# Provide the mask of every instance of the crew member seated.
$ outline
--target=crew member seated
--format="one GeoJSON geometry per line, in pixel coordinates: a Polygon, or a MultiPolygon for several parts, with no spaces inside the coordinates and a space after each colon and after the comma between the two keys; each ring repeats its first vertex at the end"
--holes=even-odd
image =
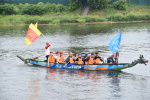
{"type": "Polygon", "coordinates": [[[56,61],[56,63],[58,63],[60,59],[60,53],[61,52],[57,51],[55,57],[54,57],[56,61]]]}
{"type": "Polygon", "coordinates": [[[53,55],[53,52],[50,52],[49,61],[49,63],[55,63],[55,59],[53,55]]]}
{"type": "Polygon", "coordinates": [[[83,64],[83,61],[82,56],[83,55],[79,54],[77,59],[76,60],[77,64],[83,64]]]}
{"type": "Polygon", "coordinates": [[[63,52],[60,52],[60,56],[59,63],[64,64],[65,62],[64,55],[63,57],[63,52]]]}
{"type": "Polygon", "coordinates": [[[91,57],[90,55],[87,59],[84,60],[89,62],[87,63],[92,65],[93,63],[94,65],[94,59],[95,61],[94,54],[95,53],[91,53],[91,57]]]}
{"type": "Polygon", "coordinates": [[[73,56],[72,52],[70,52],[69,55],[65,61],[65,63],[66,63],[70,64],[75,62],[75,58],[73,56]]]}
{"type": "Polygon", "coordinates": [[[111,55],[107,58],[107,63],[111,63],[110,62],[114,63],[114,58],[113,60],[114,54],[113,55],[111,51],[111,55]]]}
{"type": "Polygon", "coordinates": [[[101,63],[99,62],[104,60],[101,58],[103,57],[100,57],[98,52],[95,52],[96,56],[95,54],[95,64],[103,64],[101,63]]]}

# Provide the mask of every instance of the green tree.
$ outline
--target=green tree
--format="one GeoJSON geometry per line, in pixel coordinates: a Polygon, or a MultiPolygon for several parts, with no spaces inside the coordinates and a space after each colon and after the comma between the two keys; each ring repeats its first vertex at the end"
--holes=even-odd
{"type": "Polygon", "coordinates": [[[13,5],[9,4],[3,4],[5,5],[0,5],[0,14],[4,13],[3,14],[11,15],[12,14],[16,14],[15,7],[13,5]]]}
{"type": "Polygon", "coordinates": [[[118,9],[119,10],[126,10],[127,8],[127,1],[125,0],[119,0],[113,3],[114,8],[118,9]]]}
{"type": "Polygon", "coordinates": [[[69,10],[73,11],[77,9],[78,8],[80,8],[78,7],[82,5],[81,1],[83,0],[70,0],[69,9],[69,10]]]}
{"type": "Polygon", "coordinates": [[[108,6],[108,3],[112,0],[88,0],[88,2],[92,8],[97,9],[99,9],[104,8],[108,6]]]}

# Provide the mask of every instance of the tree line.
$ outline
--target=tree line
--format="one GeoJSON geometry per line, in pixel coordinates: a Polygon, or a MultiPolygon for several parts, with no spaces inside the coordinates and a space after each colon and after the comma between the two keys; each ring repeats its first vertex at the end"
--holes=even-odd
{"type": "MultiPolygon", "coordinates": [[[[29,3],[24,4],[20,3],[19,5],[11,4],[0,4],[0,14],[8,15],[15,14],[19,14],[26,15],[24,14],[33,15],[43,15],[43,14],[59,12],[66,11],[66,12],[73,11],[77,9],[81,6],[82,6],[82,2],[81,1],[83,0],[70,0],[70,2],[69,6],[65,6],[61,4],[56,4],[54,3],[52,4],[48,2],[45,4],[42,2],[37,3],[39,4],[27,4],[29,3]]],[[[87,0],[87,1],[92,9],[103,9],[107,7],[108,7],[109,3],[112,0],[87,0]]],[[[127,8],[127,1],[125,0],[119,0],[113,3],[113,7],[120,10],[126,10],[127,8]]]]}

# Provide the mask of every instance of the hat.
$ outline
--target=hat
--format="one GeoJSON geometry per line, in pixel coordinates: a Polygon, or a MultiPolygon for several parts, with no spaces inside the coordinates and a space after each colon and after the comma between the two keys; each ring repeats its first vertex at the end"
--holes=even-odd
{"type": "Polygon", "coordinates": [[[67,53],[72,53],[70,51],[67,53]]]}
{"type": "Polygon", "coordinates": [[[63,54],[63,52],[60,52],[60,54],[63,54]]]}
{"type": "Polygon", "coordinates": [[[89,54],[84,54],[87,56],[89,54]]]}
{"type": "Polygon", "coordinates": [[[61,52],[57,51],[56,54],[61,52]]]}
{"type": "Polygon", "coordinates": [[[78,54],[81,55],[83,54],[78,54]]]}
{"type": "Polygon", "coordinates": [[[46,45],[49,45],[49,42],[46,42],[46,45]]]}
{"type": "Polygon", "coordinates": [[[76,56],[78,53],[75,53],[76,56]]]}
{"type": "Polygon", "coordinates": [[[54,52],[49,52],[52,53],[54,52]]]}

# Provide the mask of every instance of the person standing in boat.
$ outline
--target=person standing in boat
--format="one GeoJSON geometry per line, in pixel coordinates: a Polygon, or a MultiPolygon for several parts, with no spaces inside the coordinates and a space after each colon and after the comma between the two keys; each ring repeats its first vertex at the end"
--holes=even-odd
{"type": "Polygon", "coordinates": [[[83,64],[83,59],[81,54],[79,54],[77,59],[76,60],[77,64],[81,64],[79,65],[83,64]]]}
{"type": "Polygon", "coordinates": [[[103,58],[99,56],[99,53],[97,52],[95,52],[96,56],[95,54],[95,64],[103,64],[101,63],[99,62],[104,60],[103,59],[103,58]]]}
{"type": "Polygon", "coordinates": [[[50,42],[46,42],[45,50],[46,62],[48,61],[49,54],[50,52],[49,47],[52,45],[48,43],[50,42]]]}
{"type": "Polygon", "coordinates": [[[56,63],[59,63],[60,57],[60,52],[58,50],[56,53],[55,60],[56,58],[56,63]]]}
{"type": "Polygon", "coordinates": [[[90,55],[87,59],[84,60],[87,61],[89,62],[86,64],[92,64],[90,65],[94,64],[95,59],[94,54],[95,53],[91,53],[91,57],[90,55]]]}
{"type": "Polygon", "coordinates": [[[63,52],[60,52],[60,56],[59,63],[64,64],[65,62],[64,55],[63,57],[63,52]]]}
{"type": "Polygon", "coordinates": [[[69,55],[65,61],[65,63],[70,64],[75,62],[75,58],[73,56],[72,52],[70,52],[69,55]]]}
{"type": "Polygon", "coordinates": [[[49,61],[49,63],[55,63],[55,59],[53,55],[53,52],[50,52],[49,61]]]}

